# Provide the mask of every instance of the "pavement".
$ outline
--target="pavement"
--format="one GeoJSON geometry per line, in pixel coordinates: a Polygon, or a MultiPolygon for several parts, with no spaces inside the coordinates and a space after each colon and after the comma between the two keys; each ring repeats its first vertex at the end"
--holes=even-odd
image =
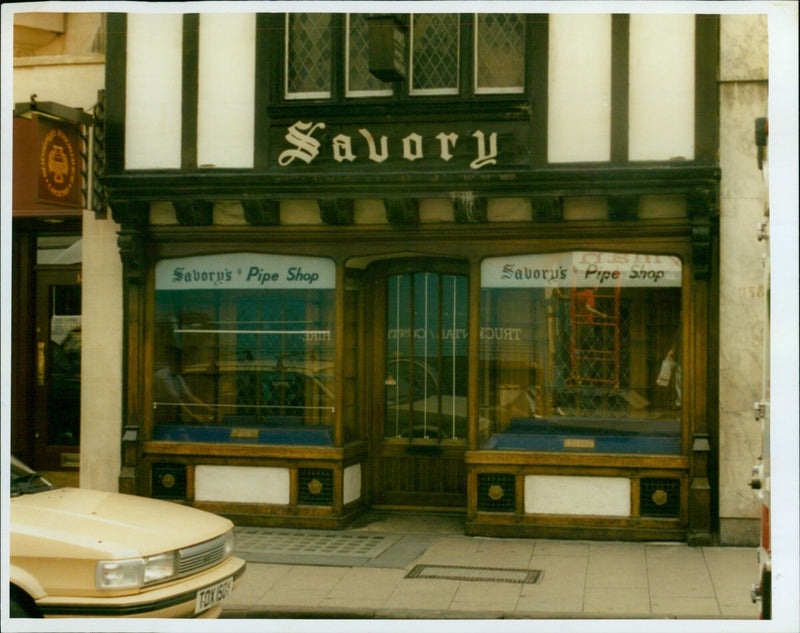
{"type": "Polygon", "coordinates": [[[749,586],[758,577],[756,547],[690,547],[683,543],[652,543],[472,537],[463,534],[464,516],[373,512],[342,531],[237,527],[237,553],[249,562],[244,580],[225,603],[222,618],[283,619],[485,620],[490,619],[619,619],[758,620],[758,606],[750,601],[749,586]]]}

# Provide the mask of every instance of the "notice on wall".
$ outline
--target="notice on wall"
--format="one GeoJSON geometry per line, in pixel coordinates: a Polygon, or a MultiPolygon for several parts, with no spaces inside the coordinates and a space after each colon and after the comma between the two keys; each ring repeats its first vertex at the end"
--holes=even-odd
{"type": "Polygon", "coordinates": [[[481,286],[485,288],[517,288],[536,287],[540,288],[597,287],[681,287],[682,263],[680,258],[671,255],[590,251],[570,251],[566,252],[497,257],[484,259],[481,268],[481,286]]]}
{"type": "Polygon", "coordinates": [[[239,289],[303,289],[314,290],[335,288],[335,262],[327,258],[250,253],[225,254],[160,260],[156,265],[156,290],[239,289]]]}

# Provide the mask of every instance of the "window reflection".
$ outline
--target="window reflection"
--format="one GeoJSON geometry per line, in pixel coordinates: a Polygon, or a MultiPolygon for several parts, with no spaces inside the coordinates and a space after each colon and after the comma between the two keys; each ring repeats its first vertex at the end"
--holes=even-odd
{"type": "Polygon", "coordinates": [[[482,418],[491,421],[480,441],[488,448],[543,450],[588,450],[596,452],[678,453],[680,449],[681,389],[681,261],[674,257],[627,253],[571,252],[484,260],[482,271],[482,293],[480,370],[482,418]]]}
{"type": "Polygon", "coordinates": [[[163,260],[157,265],[155,346],[153,382],[154,439],[192,441],[246,442],[293,444],[331,444],[334,419],[333,373],[334,369],[334,265],[330,260],[249,254],[163,260]]]}
{"type": "Polygon", "coordinates": [[[426,272],[391,276],[388,281],[388,309],[386,389],[386,418],[384,436],[438,441],[443,439],[464,441],[467,435],[467,280],[466,276],[426,272]]]}

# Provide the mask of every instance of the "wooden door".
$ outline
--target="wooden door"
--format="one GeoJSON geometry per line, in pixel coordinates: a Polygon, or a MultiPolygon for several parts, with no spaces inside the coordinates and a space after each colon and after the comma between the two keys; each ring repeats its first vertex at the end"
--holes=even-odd
{"type": "Polygon", "coordinates": [[[375,435],[374,500],[377,505],[435,508],[466,507],[466,471],[464,456],[467,444],[467,349],[468,277],[466,267],[457,263],[414,259],[379,268],[376,272],[375,324],[373,340],[375,374],[373,378],[373,431],[375,435]]]}
{"type": "Polygon", "coordinates": [[[77,467],[80,444],[81,343],[81,300],[80,267],[49,269],[41,268],[37,273],[36,281],[37,287],[35,400],[33,421],[33,467],[42,470],[54,470],[77,467]]]}

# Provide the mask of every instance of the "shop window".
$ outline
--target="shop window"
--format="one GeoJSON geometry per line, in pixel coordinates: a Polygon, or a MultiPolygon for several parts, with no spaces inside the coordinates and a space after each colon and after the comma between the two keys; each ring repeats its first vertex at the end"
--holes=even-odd
{"type": "Polygon", "coordinates": [[[334,306],[335,264],[324,258],[274,256],[261,254],[241,253],[227,255],[160,260],[156,265],[155,324],[152,385],[153,438],[158,440],[309,445],[332,445],[334,417],[333,373],[334,369],[334,306]]]}
{"type": "Polygon", "coordinates": [[[482,264],[480,367],[481,443],[484,448],[609,453],[680,453],[682,393],[681,300],[682,263],[676,256],[579,251],[486,259],[482,264]]]}

